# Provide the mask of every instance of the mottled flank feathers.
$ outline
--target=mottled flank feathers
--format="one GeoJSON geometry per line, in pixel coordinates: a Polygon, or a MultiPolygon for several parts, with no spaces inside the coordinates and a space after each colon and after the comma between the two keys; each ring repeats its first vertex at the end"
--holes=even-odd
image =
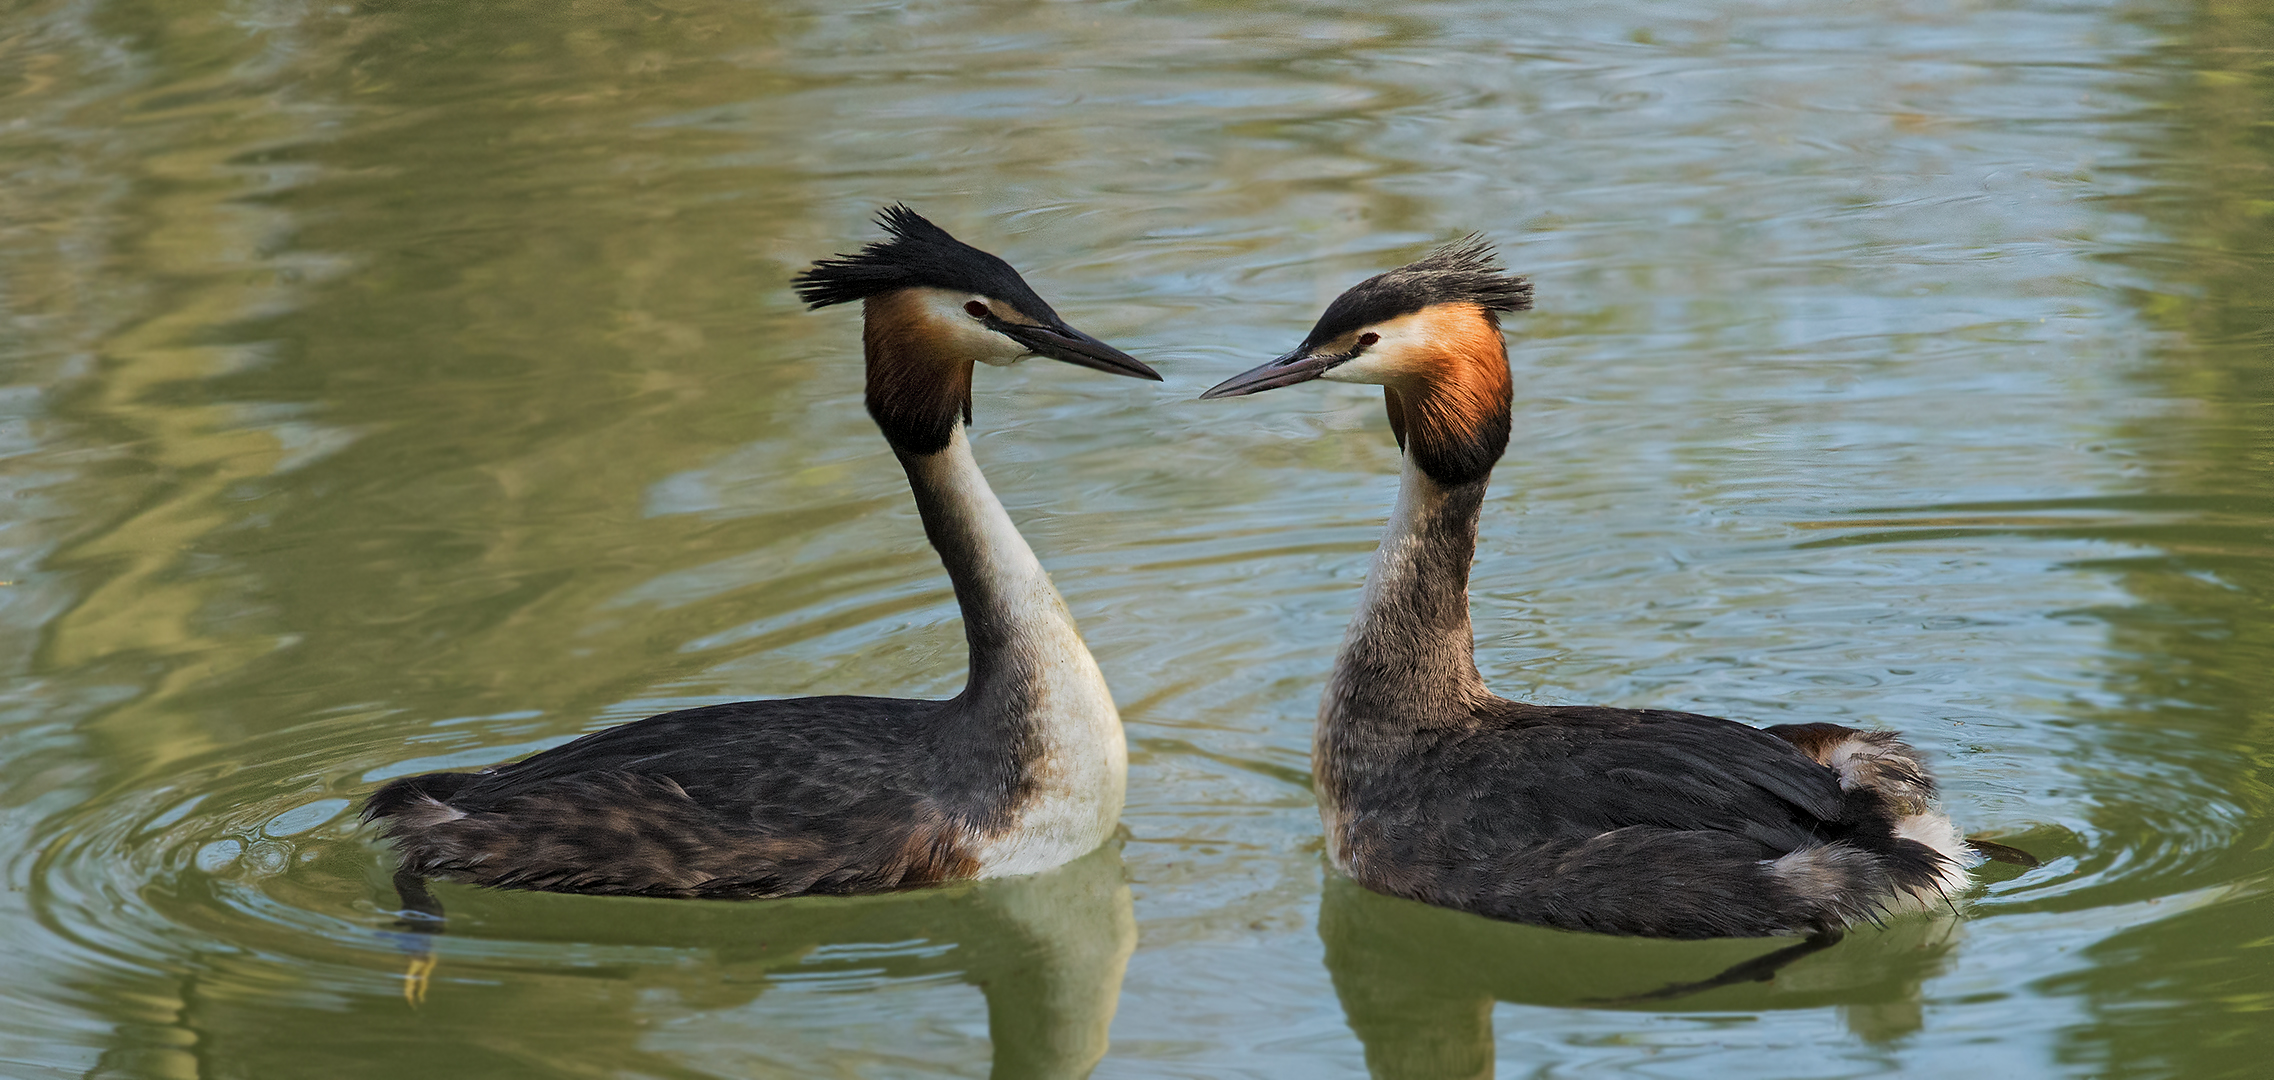
{"type": "Polygon", "coordinates": [[[1576,930],[1680,938],[1815,933],[1877,918],[1886,911],[1939,900],[1964,866],[1905,834],[1901,818],[1875,789],[1841,790],[1835,774],[1762,730],[1713,717],[1671,712],[1534,706],[1496,700],[1479,704],[1468,723],[1373,739],[1366,750],[1340,744],[1328,799],[1341,817],[1338,859],[1357,880],[1381,891],[1499,918],[1576,930]]]}
{"type": "Polygon", "coordinates": [[[891,891],[974,875],[970,844],[982,833],[1003,827],[1031,768],[1016,741],[989,736],[953,702],[830,697],[738,703],[665,714],[594,734],[523,761],[481,773],[437,773],[394,780],[374,795],[364,810],[396,844],[406,870],[497,887],[608,894],[758,897],[891,891]]]}

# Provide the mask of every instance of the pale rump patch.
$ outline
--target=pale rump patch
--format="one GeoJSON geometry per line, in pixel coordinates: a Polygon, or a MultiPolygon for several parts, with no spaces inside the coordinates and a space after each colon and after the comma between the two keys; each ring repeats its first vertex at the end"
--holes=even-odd
{"type": "Polygon", "coordinates": [[[1891,732],[1859,732],[1833,745],[1818,759],[1838,773],[1843,791],[1866,788],[1879,791],[1890,799],[1898,811],[1907,814],[1923,813],[1934,794],[1928,773],[1913,749],[1891,732]]]}
{"type": "Polygon", "coordinates": [[[1981,860],[1965,845],[1955,825],[1944,815],[1933,812],[1901,818],[1895,825],[1895,835],[1927,846],[1943,858],[1933,879],[1907,884],[1895,880],[1877,856],[1861,848],[1839,842],[1800,849],[1766,863],[1771,875],[1796,897],[1850,924],[1896,914],[1949,908],[1972,884],[1968,868],[1981,860]]]}
{"type": "Polygon", "coordinates": [[[1772,872],[1802,895],[1838,902],[1838,888],[1858,889],[1875,898],[1872,911],[1898,912],[1944,907],[1970,886],[1969,868],[1980,861],[1948,817],[1933,808],[1934,782],[1915,750],[1890,731],[1860,731],[1830,724],[1809,724],[1769,729],[1836,773],[1842,791],[1868,790],[1880,794],[1898,815],[1892,829],[1897,837],[1921,844],[1941,857],[1933,878],[1904,885],[1890,878],[1865,852],[1837,844],[1797,851],[1772,863],[1772,872]]]}
{"type": "Polygon", "coordinates": [[[1898,836],[1924,845],[1944,858],[1936,883],[1941,892],[1920,898],[1931,903],[1940,903],[1946,898],[1954,898],[1973,885],[1969,870],[1982,861],[1982,857],[1969,846],[1955,823],[1942,813],[1931,811],[1901,818],[1896,823],[1895,830],[1898,836]]]}
{"type": "Polygon", "coordinates": [[[1767,731],[1793,745],[1818,762],[1834,770],[1843,791],[1869,790],[1881,794],[1899,817],[1930,812],[1936,792],[1933,777],[1915,750],[1892,731],[1864,731],[1828,723],[1771,726],[1767,731]]]}

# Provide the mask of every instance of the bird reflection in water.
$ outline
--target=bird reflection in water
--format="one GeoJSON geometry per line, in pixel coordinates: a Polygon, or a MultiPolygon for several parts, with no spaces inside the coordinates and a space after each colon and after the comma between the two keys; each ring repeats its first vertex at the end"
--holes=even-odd
{"type": "Polygon", "coordinates": [[[716,1015],[749,1005],[788,974],[802,981],[844,972],[894,982],[947,976],[981,991],[986,1000],[993,1078],[1086,1077],[1103,1055],[1137,930],[1118,840],[1055,870],[883,896],[746,902],[585,898],[452,887],[447,932],[399,935],[415,955],[447,957],[427,990],[423,1013],[447,1015],[457,1024],[483,1026],[482,1011],[526,1012],[526,995],[496,993],[502,969],[526,971],[527,943],[569,944],[599,956],[619,950],[672,950],[676,962],[609,964],[611,977],[585,1011],[556,1002],[547,1009],[585,1017],[553,1028],[564,1041],[595,1044],[589,1056],[615,1058],[664,1023],[684,1023],[688,1013],[716,1015]],[[627,916],[624,904],[655,906],[653,918],[627,916]]]}
{"type": "Polygon", "coordinates": [[[1959,921],[1949,915],[1907,917],[1878,930],[1850,932],[1841,948],[1818,953],[1777,969],[1773,981],[1743,981],[1668,997],[1656,996],[1672,982],[1704,982],[1780,944],[1754,939],[1679,941],[1583,934],[1496,921],[1375,893],[1332,871],[1327,874],[1319,923],[1326,961],[1347,1022],[1362,1041],[1370,1073],[1385,1078],[1491,1077],[1496,1063],[1492,1011],[1496,1002],[1553,1008],[1603,1008],[1724,1012],[1836,1006],[1852,1033],[1873,1043],[1896,1039],[1921,1027],[1923,983],[1944,970],[1960,937],[1959,921]]]}

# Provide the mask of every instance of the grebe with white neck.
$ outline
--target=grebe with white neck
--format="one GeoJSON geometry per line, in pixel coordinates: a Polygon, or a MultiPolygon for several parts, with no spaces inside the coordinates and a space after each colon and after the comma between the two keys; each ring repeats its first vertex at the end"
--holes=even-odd
{"type": "Polygon", "coordinates": [[[947,701],[845,696],[746,701],[667,713],[595,733],[517,762],[473,773],[433,773],[395,780],[374,793],[363,810],[397,846],[405,907],[438,914],[423,879],[441,877],[506,888],[651,896],[770,897],[883,893],[951,880],[1028,874],[1060,865],[1099,847],[1114,831],[1125,794],[1126,745],[1113,700],[1060,595],[987,484],[966,438],[974,363],[1007,364],[1038,355],[1119,375],[1159,380],[1147,365],[1067,325],[1004,260],[965,244],[902,205],[879,215],[888,237],[855,254],[821,260],[797,277],[798,295],[812,308],[862,301],[867,407],[905,471],[929,540],[948,571],[965,623],[970,668],[966,689],[947,701]]]}

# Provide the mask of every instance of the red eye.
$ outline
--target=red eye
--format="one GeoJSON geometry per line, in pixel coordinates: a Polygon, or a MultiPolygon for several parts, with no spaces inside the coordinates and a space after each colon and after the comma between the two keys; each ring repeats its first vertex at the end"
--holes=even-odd
{"type": "Polygon", "coordinates": [[[1370,332],[1360,335],[1357,341],[1358,347],[1365,348],[1377,343],[1380,339],[1379,335],[1375,333],[1370,332]]]}
{"type": "Polygon", "coordinates": [[[976,318],[987,318],[992,314],[986,305],[975,300],[965,303],[964,308],[969,314],[976,318]]]}

